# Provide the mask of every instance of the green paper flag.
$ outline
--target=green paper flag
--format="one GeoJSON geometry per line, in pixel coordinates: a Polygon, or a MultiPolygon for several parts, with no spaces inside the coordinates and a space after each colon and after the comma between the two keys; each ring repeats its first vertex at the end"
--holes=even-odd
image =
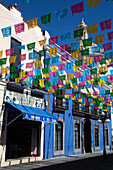
{"type": "Polygon", "coordinates": [[[48,49],[43,50],[39,51],[39,56],[41,59],[41,57],[46,55],[46,50],[48,49]]]}
{"type": "Polygon", "coordinates": [[[35,47],[35,42],[33,43],[27,44],[27,49],[30,50],[34,49],[35,47]]]}
{"type": "Polygon", "coordinates": [[[88,49],[82,50],[80,51],[82,55],[82,56],[89,55],[89,47],[88,49]]]}
{"type": "Polygon", "coordinates": [[[46,24],[51,22],[51,13],[43,16],[41,16],[41,18],[42,24],[46,24]]]}
{"type": "Polygon", "coordinates": [[[107,85],[111,85],[111,83],[107,81],[106,82],[107,85]]]}
{"type": "Polygon", "coordinates": [[[59,98],[64,98],[64,95],[59,95],[59,98]]]}
{"type": "Polygon", "coordinates": [[[15,74],[11,74],[11,78],[18,78],[18,73],[13,73],[15,74]]]}
{"type": "Polygon", "coordinates": [[[16,72],[16,66],[10,66],[12,67],[8,67],[10,68],[10,72],[16,72]]]}
{"type": "Polygon", "coordinates": [[[75,61],[75,65],[77,66],[81,66],[83,61],[81,60],[77,60],[79,61],[75,61]]]}
{"type": "Polygon", "coordinates": [[[91,46],[92,46],[92,38],[88,38],[90,39],[84,39],[83,41],[83,45],[84,47],[91,46]]]}
{"type": "Polygon", "coordinates": [[[36,75],[36,79],[42,79],[42,75],[38,75],[37,77],[36,75]]]}
{"type": "Polygon", "coordinates": [[[42,68],[43,75],[44,74],[48,74],[49,72],[49,68],[42,68]]]}
{"type": "Polygon", "coordinates": [[[65,87],[65,89],[70,89],[71,85],[70,87],[70,84],[66,84],[65,87]]]}
{"type": "Polygon", "coordinates": [[[105,94],[110,94],[110,90],[105,90],[105,94]]]}
{"type": "Polygon", "coordinates": [[[33,85],[38,85],[38,80],[33,80],[33,85]]]}
{"type": "Polygon", "coordinates": [[[1,59],[0,60],[0,65],[6,64],[7,58],[3,58],[1,59]]]}
{"type": "Polygon", "coordinates": [[[62,75],[61,77],[60,75],[60,80],[62,81],[66,79],[66,75],[62,75]]]}
{"type": "Polygon", "coordinates": [[[81,97],[86,97],[86,94],[85,93],[81,93],[81,97]]]}
{"type": "Polygon", "coordinates": [[[49,82],[45,82],[46,86],[49,87],[51,86],[51,83],[49,82]]]}
{"type": "Polygon", "coordinates": [[[103,110],[106,109],[107,109],[107,105],[105,104],[103,104],[103,110]]]}
{"type": "Polygon", "coordinates": [[[50,63],[50,59],[48,58],[49,59],[44,59],[43,62],[45,65],[49,65],[50,63]]]}
{"type": "Polygon", "coordinates": [[[105,64],[106,64],[106,62],[105,58],[102,58],[101,62],[99,62],[100,65],[105,64]]]}
{"type": "Polygon", "coordinates": [[[77,83],[77,78],[73,78],[72,81],[73,85],[75,83],[77,83]]]}
{"type": "Polygon", "coordinates": [[[81,29],[80,29],[73,31],[74,35],[74,38],[78,37],[82,37],[83,35],[84,28],[83,28],[81,29]]]}
{"type": "Polygon", "coordinates": [[[97,74],[97,68],[92,69],[90,71],[91,75],[96,74],[97,74]]]}

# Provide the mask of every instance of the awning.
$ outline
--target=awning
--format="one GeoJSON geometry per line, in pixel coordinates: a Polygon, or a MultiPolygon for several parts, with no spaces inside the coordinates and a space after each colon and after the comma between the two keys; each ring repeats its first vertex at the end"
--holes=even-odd
{"type": "Polygon", "coordinates": [[[58,119],[56,118],[55,117],[55,116],[46,111],[42,109],[28,106],[18,104],[9,102],[5,102],[9,104],[18,110],[23,113],[23,119],[26,119],[36,121],[42,121],[44,120],[45,122],[52,123],[58,123],[58,119]]]}

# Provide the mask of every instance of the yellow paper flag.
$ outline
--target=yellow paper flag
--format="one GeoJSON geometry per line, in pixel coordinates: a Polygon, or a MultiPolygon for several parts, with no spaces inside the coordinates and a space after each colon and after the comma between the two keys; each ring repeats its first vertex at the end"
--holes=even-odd
{"type": "Polygon", "coordinates": [[[4,68],[1,68],[1,74],[7,74],[8,72],[8,67],[4,68]]]}
{"type": "Polygon", "coordinates": [[[72,52],[71,55],[72,59],[76,59],[74,58],[78,59],[79,55],[79,50],[72,52]]]}
{"type": "Polygon", "coordinates": [[[45,40],[38,41],[40,45],[40,46],[44,45],[47,39],[43,39],[45,40]]]}
{"type": "Polygon", "coordinates": [[[0,58],[2,58],[3,53],[3,49],[1,52],[0,50],[0,58]]]}
{"type": "Polygon", "coordinates": [[[21,78],[15,78],[15,82],[18,83],[19,83],[20,79],[21,78]]]}
{"type": "Polygon", "coordinates": [[[48,74],[43,74],[43,77],[47,78],[48,76],[49,78],[49,74],[47,73],[48,74]]]}
{"type": "Polygon", "coordinates": [[[88,34],[97,33],[97,24],[92,25],[87,27],[87,32],[88,34]]]}
{"type": "Polygon", "coordinates": [[[89,8],[94,8],[98,6],[99,4],[100,6],[100,0],[87,0],[87,1],[89,8]]]}
{"type": "Polygon", "coordinates": [[[39,61],[35,61],[34,64],[35,64],[35,68],[37,68],[42,67],[42,63],[40,59],[39,61]]]}
{"type": "Polygon", "coordinates": [[[43,89],[45,87],[44,83],[44,79],[39,79],[39,84],[43,89]]]}
{"type": "Polygon", "coordinates": [[[72,85],[73,90],[78,90],[78,86],[73,84],[72,85]]]}
{"type": "Polygon", "coordinates": [[[67,74],[67,78],[68,80],[73,79],[73,74],[67,74]]]}
{"type": "Polygon", "coordinates": [[[101,43],[105,42],[104,41],[104,34],[101,35],[93,37],[95,38],[95,42],[96,44],[101,43]]]}
{"type": "Polygon", "coordinates": [[[56,55],[57,53],[57,47],[51,47],[53,48],[49,48],[49,56],[53,55],[51,54],[56,55]]]}
{"type": "Polygon", "coordinates": [[[66,79],[65,81],[65,85],[68,84],[70,84],[70,79],[66,79]]]}
{"type": "Polygon", "coordinates": [[[10,63],[15,63],[16,59],[17,56],[13,56],[9,57],[9,63],[12,64],[10,63]]]}
{"type": "Polygon", "coordinates": [[[26,22],[28,26],[28,29],[33,28],[35,28],[37,25],[37,19],[39,18],[35,18],[35,19],[30,20],[26,22]]]}
{"type": "Polygon", "coordinates": [[[25,72],[19,72],[19,78],[24,78],[25,76],[25,72]]]}
{"type": "Polygon", "coordinates": [[[76,67],[74,64],[73,69],[74,71],[78,71],[79,70],[79,66],[76,67]]]}
{"type": "Polygon", "coordinates": [[[51,66],[50,68],[52,72],[57,72],[57,67],[55,66],[51,66]]]}

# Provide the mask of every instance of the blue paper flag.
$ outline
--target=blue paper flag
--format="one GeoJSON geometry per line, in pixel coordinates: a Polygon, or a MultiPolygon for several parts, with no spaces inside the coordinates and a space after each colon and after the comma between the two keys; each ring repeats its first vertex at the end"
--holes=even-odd
{"type": "Polygon", "coordinates": [[[36,76],[41,75],[41,70],[39,69],[35,69],[37,70],[34,70],[36,76]]]}
{"type": "Polygon", "coordinates": [[[96,47],[91,47],[92,52],[93,54],[96,53],[100,53],[100,47],[98,46],[94,46],[96,47]]]}
{"type": "Polygon", "coordinates": [[[66,17],[67,15],[67,8],[60,10],[55,12],[57,17],[58,21],[62,18],[66,17]]]}
{"type": "Polygon", "coordinates": [[[25,64],[21,64],[17,66],[18,68],[19,69],[25,64]]]}
{"type": "Polygon", "coordinates": [[[17,46],[17,48],[22,49],[26,50],[25,49],[25,45],[21,45],[23,46],[17,46]]]}
{"type": "Polygon", "coordinates": [[[5,77],[7,79],[9,79],[11,75],[12,74],[6,74],[5,77]]]}
{"type": "Polygon", "coordinates": [[[26,81],[26,86],[31,86],[31,81],[26,81]]]}
{"type": "Polygon", "coordinates": [[[1,29],[3,35],[3,39],[5,37],[7,37],[11,36],[11,26],[1,29]]]}
{"type": "Polygon", "coordinates": [[[80,41],[75,41],[77,42],[71,43],[71,51],[75,50],[79,50],[80,48],[80,41]]]}
{"type": "Polygon", "coordinates": [[[36,59],[37,53],[36,51],[29,53],[29,59],[36,59]]]}

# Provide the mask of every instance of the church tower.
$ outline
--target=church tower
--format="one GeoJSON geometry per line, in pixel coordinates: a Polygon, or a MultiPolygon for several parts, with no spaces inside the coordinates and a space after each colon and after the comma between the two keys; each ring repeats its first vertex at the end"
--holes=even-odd
{"type": "Polygon", "coordinates": [[[83,28],[84,28],[83,35],[83,37],[77,37],[77,42],[79,40],[88,39],[87,26],[84,21],[84,19],[82,19],[82,23],[81,21],[80,26],[79,24],[76,30],[83,28]]]}

